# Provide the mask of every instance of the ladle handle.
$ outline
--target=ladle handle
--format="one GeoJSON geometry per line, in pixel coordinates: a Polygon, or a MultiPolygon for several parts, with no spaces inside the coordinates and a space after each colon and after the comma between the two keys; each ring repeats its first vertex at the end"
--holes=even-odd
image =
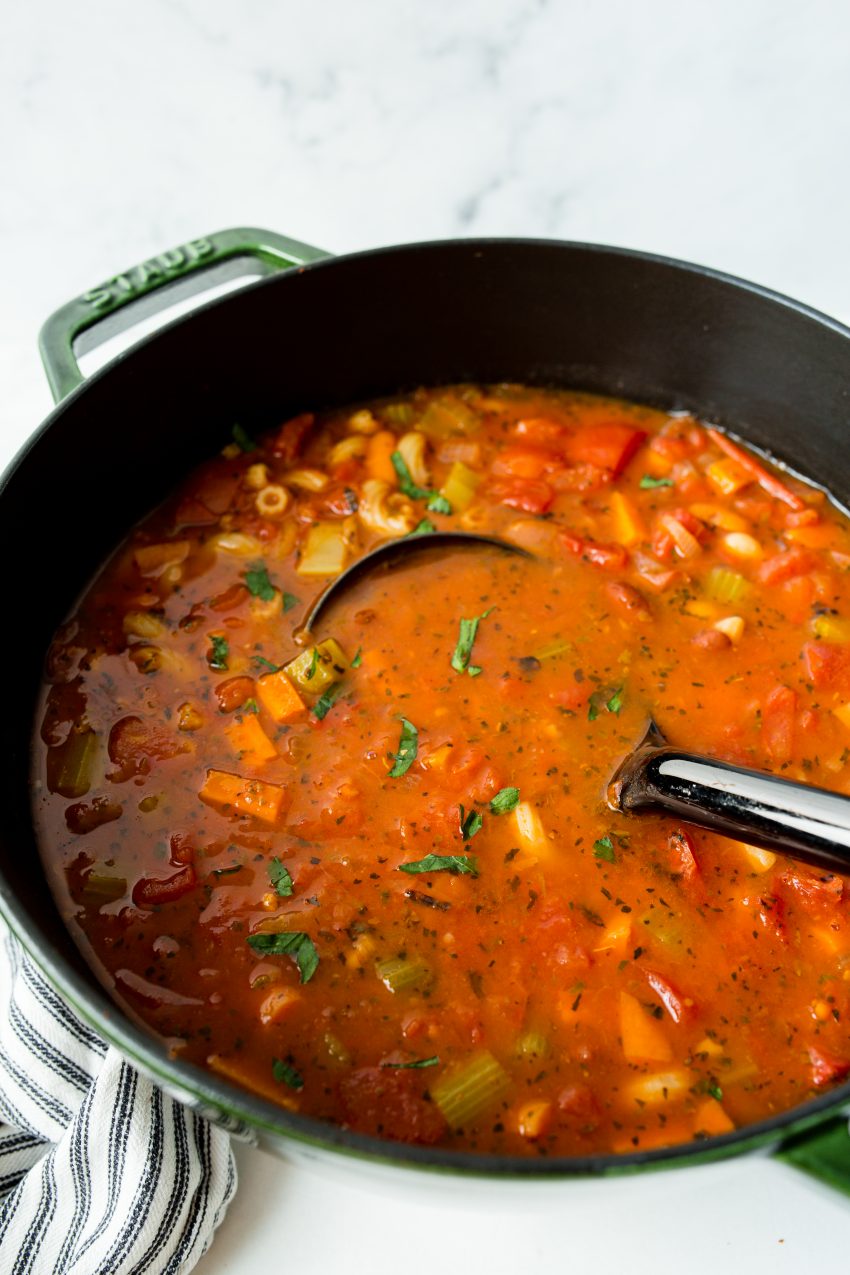
{"type": "Polygon", "coordinates": [[[673,814],[685,821],[755,845],[789,855],[827,871],[850,874],[850,798],[757,771],[748,770],[666,746],[640,748],[622,765],[608,794],[611,807],[628,813],[655,812],[673,814]]]}

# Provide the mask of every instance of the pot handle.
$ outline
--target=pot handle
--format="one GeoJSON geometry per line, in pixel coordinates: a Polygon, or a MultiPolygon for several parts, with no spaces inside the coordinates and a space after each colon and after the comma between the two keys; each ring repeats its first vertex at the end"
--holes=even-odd
{"type": "Polygon", "coordinates": [[[850,1134],[847,1115],[826,1121],[812,1129],[793,1136],[782,1144],[776,1157],[850,1196],[850,1134]]]}
{"type": "Polygon", "coordinates": [[[85,381],[77,361],[77,353],[92,349],[107,339],[180,300],[209,288],[212,284],[249,274],[268,275],[329,256],[322,250],[267,230],[252,228],[231,228],[191,241],[146,260],[113,277],[59,308],[45,321],[39,336],[39,349],[54,401],[58,402],[85,381]],[[97,334],[79,342],[82,335],[97,327],[97,334]]]}

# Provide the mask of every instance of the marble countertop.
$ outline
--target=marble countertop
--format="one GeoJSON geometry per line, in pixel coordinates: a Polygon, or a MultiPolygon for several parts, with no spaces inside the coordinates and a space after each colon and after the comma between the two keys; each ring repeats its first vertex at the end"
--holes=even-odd
{"type": "MultiPolygon", "coordinates": [[[[0,248],[4,285],[0,295],[1,459],[11,455],[51,406],[35,348],[38,327],[56,306],[136,260],[228,225],[264,225],[337,252],[418,239],[494,234],[584,239],[636,247],[703,262],[765,283],[839,316],[850,316],[850,255],[847,251],[850,10],[839,0],[715,0],[709,7],[666,0],[429,0],[329,0],[313,7],[288,0],[151,0],[144,5],[98,0],[75,6],[47,1],[7,7],[0,56],[0,248]]],[[[834,1270],[850,1242],[850,1205],[767,1156],[613,1183],[578,1183],[534,1197],[487,1198],[457,1183],[450,1199],[433,1196],[424,1184],[389,1190],[354,1172],[323,1175],[240,1148],[241,1187],[217,1240],[197,1269],[205,1275],[264,1270],[281,1261],[306,1275],[347,1267],[377,1275],[474,1269],[560,1271],[572,1264],[598,1272],[689,1272],[834,1270]]]]}

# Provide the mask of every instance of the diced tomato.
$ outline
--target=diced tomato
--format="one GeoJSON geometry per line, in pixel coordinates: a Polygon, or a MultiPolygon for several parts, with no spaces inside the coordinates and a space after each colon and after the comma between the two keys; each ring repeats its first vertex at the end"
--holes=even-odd
{"type": "Polygon", "coordinates": [[[817,565],[817,560],[809,550],[795,545],[795,547],[781,552],[765,560],[758,568],[757,577],[760,582],[769,585],[779,584],[798,576],[807,575],[817,565]]]}
{"type": "Polygon", "coordinates": [[[173,864],[184,866],[193,862],[194,848],[192,841],[188,834],[182,833],[174,833],[170,838],[170,859],[173,864]]]}
{"type": "Polygon", "coordinates": [[[144,877],[137,881],[132,892],[133,901],[139,908],[149,908],[175,901],[194,889],[196,885],[196,876],[194,867],[190,864],[185,866],[168,878],[162,879],[144,877]]]}
{"type": "Polygon", "coordinates": [[[774,762],[780,763],[789,761],[793,753],[797,699],[796,692],[783,685],[778,685],[767,695],[762,714],[761,740],[769,758],[774,762]]]}
{"type": "Polygon", "coordinates": [[[151,759],[165,760],[190,751],[192,746],[183,738],[154,721],[145,721],[135,716],[127,716],[116,722],[109,733],[108,752],[111,761],[118,767],[118,771],[109,777],[113,780],[122,781],[135,775],[149,773],[151,759]]]}
{"type": "Polygon", "coordinates": [[[774,598],[773,603],[786,617],[792,624],[803,624],[810,614],[815,592],[811,576],[796,576],[780,585],[774,598]]]}
{"type": "Polygon", "coordinates": [[[427,1144],[437,1142],[445,1131],[445,1122],[436,1105],[423,1097],[427,1082],[419,1071],[394,1067],[363,1067],[352,1072],[341,1080],[339,1088],[340,1097],[347,1124],[356,1131],[374,1136],[385,1136],[412,1143],[427,1144]]]}
{"type": "Polygon", "coordinates": [[[283,423],[272,445],[272,453],[275,457],[290,465],[299,456],[305,439],[314,424],[315,418],[313,413],[303,413],[283,423]]]}
{"type": "Polygon", "coordinates": [[[817,689],[850,690],[850,649],[823,643],[810,642],[804,644],[801,654],[804,661],[807,677],[817,689]]]}
{"type": "Polygon", "coordinates": [[[565,530],[560,533],[561,543],[569,552],[594,565],[609,570],[621,570],[629,560],[627,550],[619,544],[607,544],[585,539],[565,530]]]}
{"type": "Polygon", "coordinates": [[[568,681],[564,687],[550,693],[550,699],[560,708],[569,712],[579,712],[587,705],[590,694],[593,689],[593,684],[586,681],[582,682],[568,681]]]}
{"type": "Polygon", "coordinates": [[[765,894],[757,899],[757,916],[763,927],[774,934],[782,943],[787,943],[787,930],[785,918],[785,904],[781,897],[771,894],[765,894]]]}
{"type": "Polygon", "coordinates": [[[504,478],[492,482],[488,485],[487,493],[492,500],[510,507],[534,514],[542,514],[550,508],[554,498],[554,492],[551,486],[542,480],[515,478],[504,478]]]}
{"type": "Polygon", "coordinates": [[[701,891],[702,887],[701,874],[693,843],[689,835],[684,830],[680,829],[670,835],[668,842],[668,860],[671,872],[688,892],[701,891]]]}
{"type": "Polygon", "coordinates": [[[827,1051],[820,1047],[809,1047],[808,1053],[811,1064],[812,1079],[815,1086],[822,1087],[845,1079],[850,1073],[850,1058],[838,1056],[827,1051]]]}
{"type": "Polygon", "coordinates": [[[809,872],[800,867],[786,869],[781,878],[783,885],[792,892],[795,900],[800,907],[809,914],[820,919],[828,919],[835,914],[841,903],[844,893],[844,882],[841,876],[829,873],[819,874],[809,872]]]}
{"type": "Polygon", "coordinates": [[[693,1014],[695,1007],[692,999],[683,995],[678,989],[663,976],[654,971],[644,968],[642,972],[650,986],[657,996],[674,1023],[678,1024],[684,1021],[693,1014]]]}
{"type": "Polygon", "coordinates": [[[551,419],[536,417],[518,420],[515,427],[516,435],[526,441],[539,446],[547,447],[560,448],[569,431],[561,424],[551,419]]]}
{"type": "Polygon", "coordinates": [[[586,493],[599,490],[610,485],[613,476],[610,471],[600,469],[589,464],[579,464],[568,467],[564,467],[551,471],[547,476],[547,481],[552,485],[556,492],[577,492],[586,493]]]}
{"type": "Polygon", "coordinates": [[[300,499],[296,511],[299,520],[309,523],[319,519],[330,518],[344,518],[357,511],[357,496],[353,489],[343,482],[331,484],[322,491],[300,499]]]}
{"type": "Polygon", "coordinates": [[[551,470],[559,468],[562,460],[555,452],[539,448],[513,446],[502,449],[496,456],[491,465],[492,474],[525,479],[538,479],[551,470]]]}
{"type": "Polygon", "coordinates": [[[575,463],[587,463],[611,472],[615,476],[620,474],[646,437],[646,433],[623,424],[611,423],[577,429],[564,440],[564,451],[569,460],[575,463]]]}
{"type": "Polygon", "coordinates": [[[581,1121],[583,1125],[597,1120],[600,1114],[598,1101],[589,1085],[581,1084],[574,1084],[562,1090],[558,1097],[558,1107],[563,1114],[581,1121]]]}

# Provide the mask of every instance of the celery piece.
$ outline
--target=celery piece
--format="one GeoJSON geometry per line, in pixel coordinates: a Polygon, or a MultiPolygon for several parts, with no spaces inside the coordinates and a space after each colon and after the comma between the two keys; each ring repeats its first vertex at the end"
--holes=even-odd
{"type": "Polygon", "coordinates": [[[377,963],[375,968],[378,976],[388,990],[394,993],[420,989],[430,983],[432,976],[429,967],[422,962],[399,957],[386,959],[377,963]]]}
{"type": "Polygon", "coordinates": [[[61,760],[52,790],[67,798],[79,798],[87,793],[91,785],[98,747],[96,734],[89,729],[80,732],[72,731],[63,747],[61,760]]]}
{"type": "Polygon", "coordinates": [[[817,614],[812,621],[812,630],[815,637],[820,640],[839,643],[845,643],[850,641],[850,620],[833,614],[817,614]]]}
{"type": "Polygon", "coordinates": [[[482,1051],[447,1076],[443,1077],[431,1087],[431,1096],[452,1130],[464,1126],[505,1096],[510,1084],[510,1077],[489,1051],[482,1051]]]}
{"type": "Polygon", "coordinates": [[[417,428],[423,433],[434,438],[445,438],[459,434],[469,434],[478,428],[478,420],[474,412],[461,400],[447,397],[432,401],[428,406],[419,421],[417,428]]]}
{"type": "Polygon", "coordinates": [[[738,572],[723,566],[715,566],[709,572],[704,582],[705,593],[715,601],[726,604],[738,602],[747,596],[751,588],[750,582],[738,572]]]}
{"type": "Polygon", "coordinates": [[[453,463],[445,482],[440,490],[440,494],[447,500],[455,512],[463,512],[471,504],[482,477],[476,473],[462,462],[453,463]]]}
{"type": "Polygon", "coordinates": [[[549,1046],[547,1038],[541,1032],[528,1029],[517,1040],[515,1049],[516,1057],[528,1060],[543,1058],[549,1053],[549,1046]]]}
{"type": "Polygon", "coordinates": [[[127,892],[127,878],[93,872],[87,873],[82,890],[83,899],[110,902],[124,897],[127,892]]]}
{"type": "Polygon", "coordinates": [[[411,404],[402,402],[385,405],[380,411],[380,415],[384,417],[390,423],[397,426],[408,426],[415,420],[415,410],[411,404]]]}

